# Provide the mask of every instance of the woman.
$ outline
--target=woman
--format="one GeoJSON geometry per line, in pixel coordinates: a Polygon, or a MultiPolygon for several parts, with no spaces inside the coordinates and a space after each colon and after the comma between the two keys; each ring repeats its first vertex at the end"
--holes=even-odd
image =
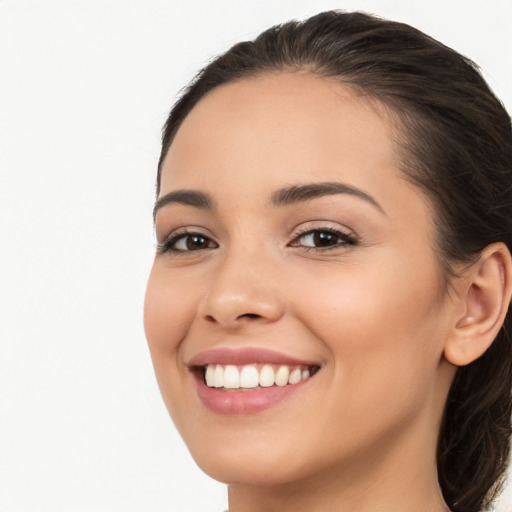
{"type": "Polygon", "coordinates": [[[303,22],[291,22],[262,33],[255,41],[238,44],[205,67],[171,111],[164,130],[155,214],[158,248],[147,291],[145,313],[146,332],[159,385],[170,413],[198,465],[213,477],[228,484],[230,511],[472,511],[484,510],[498,489],[507,463],[510,430],[511,344],[507,334],[507,311],[512,291],[512,139],[510,119],[470,61],[411,27],[358,13],[326,12],[303,22]]]}

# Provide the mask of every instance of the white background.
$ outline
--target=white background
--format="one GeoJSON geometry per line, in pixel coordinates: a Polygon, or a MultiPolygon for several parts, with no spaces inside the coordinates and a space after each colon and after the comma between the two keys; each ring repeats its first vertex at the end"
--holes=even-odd
{"type": "MultiPolygon", "coordinates": [[[[195,466],[169,420],[156,386],[142,328],[143,293],[153,254],[152,210],[161,125],[180,88],[213,56],[239,40],[249,38],[275,23],[333,8],[365,10],[414,25],[479,62],[495,91],[512,111],[512,0],[431,0],[418,3],[410,0],[252,0],[0,0],[0,512],[148,511],[217,512],[226,507],[225,488],[202,474],[195,466]]],[[[512,492],[509,487],[498,506],[499,512],[512,511],[512,492]]]]}

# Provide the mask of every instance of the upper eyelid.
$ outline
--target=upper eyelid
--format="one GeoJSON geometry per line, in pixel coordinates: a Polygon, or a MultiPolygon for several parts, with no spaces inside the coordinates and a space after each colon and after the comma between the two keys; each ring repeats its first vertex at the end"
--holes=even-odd
{"type": "Polygon", "coordinates": [[[355,235],[354,231],[346,227],[328,225],[309,226],[306,226],[297,228],[296,234],[299,235],[306,234],[310,232],[321,231],[326,231],[339,232],[345,234],[353,234],[355,235]]]}
{"type": "Polygon", "coordinates": [[[206,237],[213,239],[215,238],[209,230],[201,227],[191,225],[193,226],[184,226],[176,228],[170,230],[166,230],[166,234],[160,237],[157,236],[157,243],[164,243],[168,240],[176,237],[181,235],[194,234],[199,234],[206,237]],[[161,239],[161,242],[158,241],[161,239]]]}
{"type": "Polygon", "coordinates": [[[345,235],[358,239],[360,238],[357,232],[353,229],[347,226],[333,221],[325,220],[310,220],[312,221],[303,222],[293,228],[291,236],[295,238],[313,231],[320,231],[325,230],[335,232],[339,232],[345,235]]]}

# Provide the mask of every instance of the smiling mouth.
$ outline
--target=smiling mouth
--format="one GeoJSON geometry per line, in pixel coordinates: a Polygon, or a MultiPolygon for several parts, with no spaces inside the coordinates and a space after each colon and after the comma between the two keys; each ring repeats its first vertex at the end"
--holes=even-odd
{"type": "Polygon", "coordinates": [[[280,387],[294,385],[309,379],[319,371],[320,367],[316,366],[294,365],[296,366],[283,365],[261,364],[251,364],[239,366],[231,364],[208,364],[201,367],[203,382],[210,388],[215,388],[219,390],[232,391],[249,391],[263,388],[280,387]]]}

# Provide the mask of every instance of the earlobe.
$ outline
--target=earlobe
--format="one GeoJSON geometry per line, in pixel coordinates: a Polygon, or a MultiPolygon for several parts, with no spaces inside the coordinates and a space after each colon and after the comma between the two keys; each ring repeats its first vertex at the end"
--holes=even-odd
{"type": "Polygon", "coordinates": [[[460,296],[456,299],[461,302],[458,315],[455,319],[452,334],[446,341],[444,353],[446,359],[451,363],[458,366],[467,365],[480,357],[489,347],[496,337],[504,321],[510,301],[512,290],[512,265],[510,253],[505,245],[500,243],[490,245],[483,250],[479,259],[471,267],[462,279],[464,283],[464,289],[460,296]]]}

